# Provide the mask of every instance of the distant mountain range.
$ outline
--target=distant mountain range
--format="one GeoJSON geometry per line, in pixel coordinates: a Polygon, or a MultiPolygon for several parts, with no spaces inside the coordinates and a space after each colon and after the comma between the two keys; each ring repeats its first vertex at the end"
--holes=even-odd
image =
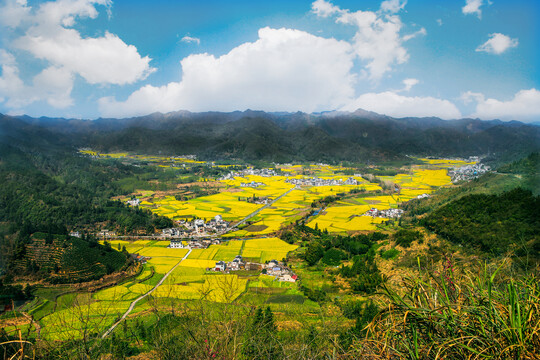
{"type": "Polygon", "coordinates": [[[227,113],[215,112],[194,113],[183,111],[164,114],[156,113],[140,117],[121,119],[103,119],[89,120],[19,116],[15,117],[0,114],[0,141],[19,145],[41,143],[52,146],[88,147],[103,151],[128,151],[142,153],[181,154],[195,154],[203,158],[236,158],[282,162],[295,161],[333,161],[346,160],[360,162],[400,159],[406,155],[461,156],[496,154],[497,158],[511,160],[540,149],[540,126],[516,121],[504,122],[499,120],[483,121],[478,119],[442,120],[438,118],[394,118],[362,110],[351,112],[328,112],[312,114],[300,113],[272,113],[248,110],[227,113]]]}

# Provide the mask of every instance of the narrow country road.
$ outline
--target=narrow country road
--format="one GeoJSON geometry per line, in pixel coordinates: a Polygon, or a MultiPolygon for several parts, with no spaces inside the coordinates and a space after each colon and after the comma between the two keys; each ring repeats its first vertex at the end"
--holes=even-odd
{"type": "Polygon", "coordinates": [[[237,227],[241,225],[251,218],[258,214],[261,211],[271,206],[277,201],[288,194],[295,189],[297,189],[297,185],[275,199],[269,203],[258,209],[254,212],[245,217],[245,218],[236,224],[235,227],[237,227]]]}
{"type": "Polygon", "coordinates": [[[120,319],[116,322],[102,335],[102,339],[103,339],[110,335],[115,328],[127,317],[134,308],[137,303],[138,302],[146,297],[156,290],[175,269],[179,264],[189,256],[193,249],[189,249],[187,253],[172,269],[168,271],[160,281],[150,290],[133,301],[128,309],[120,319]]]}

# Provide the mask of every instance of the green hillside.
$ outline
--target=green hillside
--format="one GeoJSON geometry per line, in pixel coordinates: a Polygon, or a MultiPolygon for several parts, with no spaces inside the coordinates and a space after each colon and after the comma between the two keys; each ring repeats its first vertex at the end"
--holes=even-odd
{"type": "Polygon", "coordinates": [[[538,215],[540,211],[540,197],[534,197],[530,191],[518,188],[511,191],[496,195],[480,194],[468,195],[447,204],[431,213],[423,220],[423,224],[429,229],[455,243],[477,248],[494,255],[503,254],[510,250],[516,251],[518,255],[532,255],[537,258],[540,253],[540,219],[538,215]]]}
{"type": "Polygon", "coordinates": [[[62,235],[53,235],[41,233],[34,233],[27,243],[19,244],[8,269],[8,273],[14,277],[42,280],[52,283],[73,283],[98,279],[122,268],[126,264],[127,258],[126,254],[117,251],[108,246],[99,244],[95,241],[86,241],[78,238],[62,235]]]}

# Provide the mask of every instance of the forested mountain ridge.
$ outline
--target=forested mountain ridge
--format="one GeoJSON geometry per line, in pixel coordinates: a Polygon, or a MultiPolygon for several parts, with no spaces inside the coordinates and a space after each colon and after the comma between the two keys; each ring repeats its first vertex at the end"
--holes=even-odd
{"type": "Polygon", "coordinates": [[[142,153],[192,154],[207,158],[238,158],[251,160],[288,161],[342,161],[390,160],[401,158],[405,155],[460,156],[496,154],[499,159],[510,161],[540,149],[540,127],[515,121],[503,122],[498,120],[484,121],[476,119],[444,120],[436,118],[394,118],[360,110],[353,113],[333,112],[316,114],[294,113],[269,113],[248,110],[244,112],[221,113],[217,112],[191,113],[186,111],[164,114],[156,113],[145,116],[125,119],[102,119],[92,120],[60,119],[0,116],[0,128],[12,128],[32,135],[36,132],[45,131],[62,142],[77,147],[90,147],[103,151],[130,151],[142,153]]]}
{"type": "MultiPolygon", "coordinates": [[[[17,119],[0,116],[0,274],[16,259],[25,267],[25,271],[32,268],[31,260],[23,249],[33,242],[31,235],[37,232],[42,232],[50,236],[55,235],[66,236],[70,229],[98,229],[103,226],[126,233],[149,229],[152,233],[156,227],[160,228],[170,226],[170,220],[139,209],[133,209],[121,202],[111,200],[111,197],[123,192],[116,181],[137,175],[138,168],[125,166],[118,162],[106,164],[95,162],[88,158],[79,156],[71,143],[62,135],[17,119]]],[[[83,278],[94,278],[109,272],[108,267],[105,271],[98,266],[91,268],[83,278]]],[[[69,258],[73,258],[73,254],[82,256],[84,246],[75,246],[69,258]]],[[[44,271],[41,277],[48,277],[48,272],[44,271]]],[[[76,239],[72,239],[70,243],[81,243],[76,239]]],[[[12,272],[20,271],[13,267],[12,272]]]]}

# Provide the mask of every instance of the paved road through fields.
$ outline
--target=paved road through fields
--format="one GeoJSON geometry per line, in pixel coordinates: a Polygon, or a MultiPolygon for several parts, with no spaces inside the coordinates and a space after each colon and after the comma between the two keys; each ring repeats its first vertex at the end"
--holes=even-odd
{"type": "Polygon", "coordinates": [[[175,269],[179,264],[189,256],[193,249],[189,249],[188,253],[170,270],[165,274],[163,278],[159,281],[157,285],[150,290],[133,301],[128,309],[120,319],[116,322],[102,335],[102,339],[103,339],[110,335],[115,328],[123,321],[126,319],[126,318],[134,308],[137,303],[138,302],[146,297],[156,290],[164,281],[175,269]]]}
{"type": "Polygon", "coordinates": [[[258,209],[254,212],[245,217],[245,218],[236,224],[235,227],[237,227],[241,225],[251,218],[258,214],[261,211],[271,206],[280,199],[288,194],[295,189],[297,189],[297,187],[295,186],[275,199],[269,203],[258,209]]]}

